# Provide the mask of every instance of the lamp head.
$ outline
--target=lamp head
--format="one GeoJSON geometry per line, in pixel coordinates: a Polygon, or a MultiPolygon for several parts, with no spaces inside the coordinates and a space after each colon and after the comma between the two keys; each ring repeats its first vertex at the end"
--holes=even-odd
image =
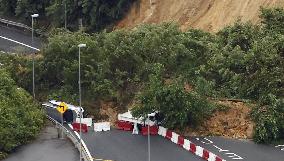
{"type": "Polygon", "coordinates": [[[86,44],[79,44],[78,46],[79,48],[86,47],[86,44]]]}
{"type": "Polygon", "coordinates": [[[35,18],[39,16],[39,14],[32,14],[31,17],[35,18]]]}

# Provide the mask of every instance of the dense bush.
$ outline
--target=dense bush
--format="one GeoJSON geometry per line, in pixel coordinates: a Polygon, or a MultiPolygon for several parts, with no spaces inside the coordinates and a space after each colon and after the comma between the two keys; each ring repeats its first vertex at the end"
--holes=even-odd
{"type": "Polygon", "coordinates": [[[233,26],[225,29],[218,33],[218,37],[220,41],[219,47],[212,49],[213,53],[205,66],[202,66],[201,71],[203,77],[210,81],[214,81],[215,89],[221,92],[224,96],[228,97],[247,98],[257,100],[263,96],[271,93],[277,96],[283,96],[284,82],[283,68],[284,64],[282,51],[283,35],[271,34],[264,33],[264,31],[260,30],[258,26],[253,26],[250,24],[243,24],[237,23],[233,26]]]}
{"type": "Polygon", "coordinates": [[[5,156],[5,153],[9,152],[19,145],[26,143],[32,139],[37,135],[41,128],[43,124],[44,116],[42,112],[39,108],[37,104],[34,103],[32,97],[23,89],[18,87],[7,71],[3,69],[0,69],[0,158],[5,156]]]}
{"type": "Polygon", "coordinates": [[[205,98],[201,96],[197,93],[193,91],[186,91],[184,88],[184,83],[180,79],[172,80],[168,80],[168,83],[163,79],[161,73],[157,72],[163,67],[157,63],[155,73],[150,75],[150,80],[146,88],[139,94],[138,99],[138,104],[136,104],[132,112],[134,116],[138,118],[141,117],[147,118],[147,114],[157,111],[159,111],[163,117],[164,115],[163,125],[169,128],[184,128],[189,125],[194,127],[202,123],[203,120],[210,115],[213,109],[213,104],[209,103],[205,98]]]}
{"type": "Polygon", "coordinates": [[[61,30],[54,31],[50,37],[49,42],[44,50],[42,63],[40,67],[42,78],[40,79],[45,85],[47,89],[59,89],[63,87],[71,93],[77,93],[78,85],[78,44],[83,42],[87,44],[87,48],[82,49],[81,61],[82,73],[82,86],[86,97],[90,96],[91,99],[96,100],[100,98],[113,99],[124,101],[130,100],[124,97],[131,97],[140,88],[137,84],[148,80],[148,74],[153,63],[160,63],[164,65],[168,75],[177,69],[175,62],[176,53],[181,53],[187,51],[181,41],[182,36],[180,31],[176,25],[168,24],[157,26],[149,25],[140,27],[130,32],[123,30],[107,33],[104,32],[92,35],[66,32],[61,30]]]}
{"type": "Polygon", "coordinates": [[[254,140],[259,143],[269,143],[276,140],[283,139],[284,137],[283,133],[284,131],[284,126],[283,128],[284,120],[284,99],[278,99],[273,95],[269,95],[264,98],[262,98],[262,102],[255,108],[254,109],[252,115],[254,120],[256,124],[256,127],[254,135],[254,140]]]}

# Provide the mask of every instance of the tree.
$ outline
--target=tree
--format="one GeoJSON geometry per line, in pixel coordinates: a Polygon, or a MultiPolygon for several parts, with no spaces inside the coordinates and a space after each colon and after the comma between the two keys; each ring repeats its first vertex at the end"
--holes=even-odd
{"type": "Polygon", "coordinates": [[[41,15],[43,18],[45,15],[45,9],[48,4],[49,4],[49,0],[39,0],[41,1],[35,0],[19,0],[21,1],[17,1],[17,4],[15,12],[17,17],[19,17],[23,19],[30,19],[30,16],[35,13],[37,13],[41,15]]]}
{"type": "Polygon", "coordinates": [[[147,114],[158,111],[164,116],[163,125],[171,129],[176,128],[183,128],[189,125],[192,126],[196,126],[209,116],[213,110],[214,106],[210,103],[203,97],[194,91],[188,92],[184,89],[184,83],[179,79],[175,79],[170,83],[165,83],[162,78],[162,71],[163,66],[160,64],[156,64],[150,77],[150,80],[146,87],[138,96],[138,104],[133,107],[132,111],[134,116],[138,118],[141,117],[147,118],[147,114]]]}
{"type": "Polygon", "coordinates": [[[17,2],[17,0],[0,0],[0,15],[9,16],[14,16],[15,14],[15,10],[17,2]]]}
{"type": "Polygon", "coordinates": [[[24,90],[15,85],[14,81],[10,76],[8,72],[3,69],[0,69],[0,146],[0,152],[9,152],[18,146],[27,142],[32,139],[37,135],[41,128],[44,122],[44,117],[43,113],[33,101],[32,97],[24,90]]]}
{"type": "Polygon", "coordinates": [[[283,25],[284,17],[284,10],[281,8],[261,8],[261,12],[260,17],[262,21],[261,22],[268,31],[279,33],[283,34],[284,32],[284,28],[283,30],[284,24],[283,25]]]}

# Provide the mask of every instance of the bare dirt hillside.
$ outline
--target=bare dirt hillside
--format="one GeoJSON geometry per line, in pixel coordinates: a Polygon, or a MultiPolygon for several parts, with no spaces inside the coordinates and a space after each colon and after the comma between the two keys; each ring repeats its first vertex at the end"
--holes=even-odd
{"type": "Polygon", "coordinates": [[[225,107],[227,107],[222,110],[216,110],[210,118],[204,122],[201,126],[196,129],[188,128],[181,132],[185,135],[194,136],[205,136],[210,135],[217,136],[221,136],[229,138],[246,139],[250,139],[254,136],[253,135],[254,124],[250,117],[251,109],[248,105],[242,102],[224,101],[219,101],[215,103],[217,103],[225,107]]]}
{"type": "Polygon", "coordinates": [[[117,24],[118,28],[130,27],[131,28],[143,23],[151,23],[172,22],[176,22],[180,25],[182,30],[184,30],[190,27],[197,28],[207,31],[216,32],[228,25],[234,23],[237,19],[241,19],[243,21],[251,21],[255,23],[259,22],[259,10],[261,6],[266,7],[284,7],[284,0],[139,0],[135,3],[134,3],[131,9],[125,18],[117,24]]]}

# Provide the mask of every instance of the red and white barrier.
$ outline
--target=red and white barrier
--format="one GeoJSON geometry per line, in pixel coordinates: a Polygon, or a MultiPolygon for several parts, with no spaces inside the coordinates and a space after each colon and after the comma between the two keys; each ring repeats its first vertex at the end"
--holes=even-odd
{"type": "MultiPolygon", "coordinates": [[[[158,126],[150,126],[149,129],[150,135],[157,135],[158,133],[158,126]]],[[[148,135],[148,126],[144,126],[143,128],[142,126],[141,134],[144,135],[148,135]]]]}
{"type": "Polygon", "coordinates": [[[167,129],[161,126],[159,126],[158,134],[168,139],[174,143],[177,144],[182,147],[186,150],[191,152],[198,156],[199,156],[208,161],[226,161],[213,153],[207,150],[202,147],[196,145],[190,141],[186,139],[182,136],[176,133],[171,131],[172,130],[167,130],[167,129]]]}
{"type": "MultiPolygon", "coordinates": [[[[155,135],[157,134],[166,138],[176,144],[182,147],[186,150],[191,152],[198,156],[199,156],[208,161],[225,161],[225,160],[216,155],[211,152],[207,150],[202,147],[196,145],[190,141],[184,138],[184,137],[161,126],[157,127],[158,126],[150,126],[150,134],[155,135]]],[[[133,124],[133,120],[130,120],[130,118],[133,119],[131,113],[129,112],[125,114],[125,116],[117,121],[117,128],[122,130],[131,131],[133,130],[133,124]],[[126,119],[127,117],[128,119],[128,120],[126,119]],[[131,114],[131,118],[130,116],[131,114]]],[[[142,127],[142,135],[148,135],[148,130],[147,125],[146,127],[142,127]]],[[[139,123],[141,122],[136,122],[134,121],[135,123],[139,123]]]]}
{"type": "MultiPolygon", "coordinates": [[[[73,130],[79,132],[80,132],[80,123],[72,123],[73,130]]],[[[85,124],[81,124],[82,133],[83,132],[88,132],[88,126],[85,124]]]]}
{"type": "Polygon", "coordinates": [[[131,122],[123,121],[117,121],[116,124],[117,124],[117,128],[121,130],[130,131],[132,131],[134,127],[134,126],[131,122]]]}

